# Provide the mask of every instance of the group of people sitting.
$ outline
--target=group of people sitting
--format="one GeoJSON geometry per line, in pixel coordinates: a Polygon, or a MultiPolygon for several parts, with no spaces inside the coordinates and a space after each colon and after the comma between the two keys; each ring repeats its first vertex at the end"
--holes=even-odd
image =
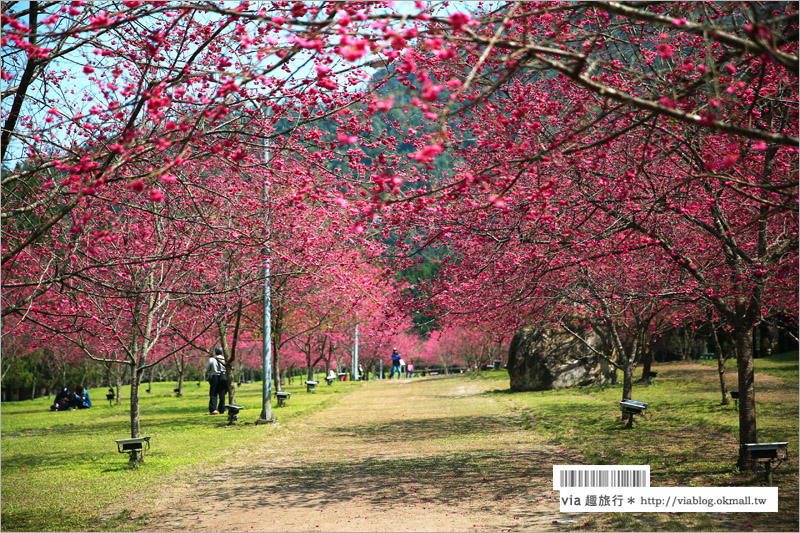
{"type": "Polygon", "coordinates": [[[64,411],[69,410],[90,408],[92,405],[88,392],[83,386],[78,386],[74,392],[69,390],[67,387],[63,387],[56,396],[54,404],[50,408],[51,411],[64,411]]]}

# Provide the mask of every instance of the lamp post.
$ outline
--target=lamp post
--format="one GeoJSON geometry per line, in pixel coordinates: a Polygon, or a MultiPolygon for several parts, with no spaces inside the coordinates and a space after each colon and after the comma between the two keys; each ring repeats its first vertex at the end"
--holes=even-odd
{"type": "Polygon", "coordinates": [[[265,238],[263,250],[264,258],[264,279],[263,306],[263,344],[262,348],[263,362],[262,411],[256,425],[270,423],[275,421],[271,403],[272,373],[271,319],[271,291],[270,284],[271,266],[270,241],[270,214],[268,202],[269,198],[269,184],[266,172],[266,166],[269,162],[269,142],[265,135],[264,146],[264,152],[265,170],[263,176],[262,204],[265,214],[265,238]]]}
{"type": "Polygon", "coordinates": [[[353,371],[354,381],[358,381],[360,378],[359,372],[358,351],[359,336],[358,335],[358,324],[356,321],[355,328],[354,340],[353,359],[353,371]]]}

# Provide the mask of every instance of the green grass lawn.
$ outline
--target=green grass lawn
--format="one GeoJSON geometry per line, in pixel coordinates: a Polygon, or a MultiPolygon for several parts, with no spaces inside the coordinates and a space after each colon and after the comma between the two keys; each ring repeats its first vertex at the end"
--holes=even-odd
{"type": "MultiPolygon", "coordinates": [[[[497,381],[501,388],[490,394],[511,404],[527,428],[544,436],[551,442],[580,452],[589,464],[614,464],[651,465],[651,486],[763,486],[763,480],[750,472],[736,472],[735,465],[738,454],[738,414],[733,404],[722,407],[716,361],[702,361],[707,371],[692,363],[669,363],[653,366],[658,375],[652,385],[635,383],[632,399],[649,403],[645,417],[636,417],[633,429],[623,430],[619,410],[613,407],[621,400],[621,386],[521,393],[510,393],[505,381],[497,381]]],[[[798,372],[798,351],[756,360],[756,405],[759,442],[787,441],[790,461],[777,470],[774,481],[780,492],[780,514],[763,515],[767,522],[774,517],[775,530],[789,518],[797,526],[798,504],[798,372]]],[[[611,524],[613,530],[649,530],[643,523],[630,525],[631,516],[615,517],[623,522],[611,524]]],[[[735,360],[726,364],[728,389],[737,389],[735,360]]],[[[708,530],[712,526],[699,520],[696,530],[708,530]]],[[[472,379],[494,379],[491,374],[476,374],[472,379]]],[[[693,524],[684,521],[679,530],[695,529],[693,524]]]]}
{"type": "MultiPolygon", "coordinates": [[[[146,394],[147,384],[142,385],[140,395],[141,434],[151,437],[151,450],[145,454],[145,465],[137,470],[129,469],[127,455],[119,455],[114,439],[130,438],[129,388],[121,389],[122,405],[110,407],[105,398],[106,389],[89,389],[94,407],[86,410],[50,412],[48,398],[2,403],[2,531],[70,531],[114,528],[115,520],[101,514],[109,504],[129,501],[126,510],[134,511],[140,498],[153,496],[154,488],[166,481],[177,481],[197,468],[222,463],[230,454],[245,453],[248,446],[257,443],[276,430],[274,425],[255,426],[261,410],[261,383],[244,384],[237,390],[236,403],[245,407],[236,426],[227,426],[227,415],[208,416],[208,383],[185,383],[183,398],[176,398],[173,392],[175,382],[153,383],[152,394],[146,394]]],[[[342,382],[328,388],[320,376],[321,385],[316,395],[305,392],[304,379],[298,378],[284,390],[293,394],[285,407],[277,408],[273,399],[273,409],[278,422],[290,420],[332,402],[356,383],[342,382]]],[[[126,512],[119,515],[119,520],[129,518],[126,512]]]]}
{"type": "MultiPolygon", "coordinates": [[[[152,437],[152,446],[141,469],[130,470],[126,456],[118,454],[114,440],[130,436],[127,389],[121,405],[111,407],[104,399],[105,389],[89,390],[95,406],[85,411],[49,412],[50,399],[3,403],[2,408],[2,530],[12,531],[134,530],[140,525],[135,518],[138,502],[155,496],[161,483],[189,482],[199,469],[221,465],[228,457],[245,455],[251,447],[260,446],[279,431],[281,424],[338,401],[354,387],[378,385],[342,381],[329,388],[321,378],[317,394],[307,394],[301,378],[285,389],[293,393],[286,407],[274,409],[279,425],[255,426],[261,407],[261,383],[243,385],[237,391],[237,403],[245,406],[237,425],[226,426],[227,416],[207,416],[208,384],[187,383],[184,398],[174,398],[174,383],[154,383],[152,395],[141,391],[141,433],[152,437]]],[[[445,378],[486,381],[484,397],[497,401],[525,429],[536,432],[546,441],[578,453],[586,464],[650,464],[653,486],[749,486],[763,483],[750,472],[734,471],[738,449],[738,415],[733,406],[721,406],[715,362],[657,364],[658,377],[651,386],[637,382],[632,399],[650,403],[645,417],[637,417],[632,430],[623,430],[618,405],[622,386],[510,394],[506,371],[480,372],[445,378]]],[[[798,508],[798,361],[797,352],[755,361],[759,441],[789,441],[790,461],[774,473],[780,492],[780,513],[761,517],[762,530],[796,531],[798,508]]],[[[600,515],[590,523],[593,530],[720,530],[705,519],[665,515],[646,521],[639,515],[600,515]]],[[[491,431],[472,431],[468,438],[489,441],[504,428],[492,426],[491,431]]],[[[734,365],[728,376],[729,388],[736,383],[734,365]]],[[[464,399],[461,409],[470,409],[469,399],[464,399]]]]}

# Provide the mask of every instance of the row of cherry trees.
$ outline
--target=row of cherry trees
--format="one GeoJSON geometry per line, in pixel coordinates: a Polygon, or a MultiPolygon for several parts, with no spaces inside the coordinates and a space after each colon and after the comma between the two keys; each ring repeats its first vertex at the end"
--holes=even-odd
{"type": "Polygon", "coordinates": [[[779,313],[796,317],[797,223],[797,9],[794,3],[727,3],[507,2],[446,6],[417,2],[401,13],[384,3],[243,2],[238,4],[159,2],[9,3],[3,11],[3,166],[2,248],[4,337],[19,336],[30,326],[65,338],[83,353],[104,359],[126,358],[137,369],[218,336],[233,359],[234,337],[254,335],[262,267],[272,257],[276,321],[273,339],[279,363],[284,342],[302,343],[309,359],[343,345],[331,337],[312,338],[333,321],[376,316],[389,320],[396,298],[387,296],[382,311],[361,309],[369,299],[353,295],[400,294],[363,280],[381,280],[387,268],[410,268],[426,249],[444,255],[440,280],[426,289],[425,305],[477,330],[490,328],[502,336],[531,321],[571,327],[578,338],[590,327],[607,339],[607,354],[624,372],[627,398],[637,354],[664,327],[707,316],[734,335],[739,367],[741,443],[757,441],[751,334],[754,325],[779,313]],[[102,352],[88,345],[89,333],[104,340],[102,352]],[[394,244],[390,255],[376,239],[394,244]],[[399,83],[412,97],[396,94],[399,83]]]}
{"type": "MultiPolygon", "coordinates": [[[[752,354],[752,328],[779,315],[797,317],[797,42],[782,37],[796,31],[796,5],[766,4],[747,12],[729,4],[659,5],[643,9],[612,3],[596,3],[593,10],[579,5],[535,5],[525,14],[521,3],[508,7],[501,26],[480,49],[463,54],[461,68],[454,62],[432,64],[430,77],[445,79],[482,63],[489,99],[460,115],[459,129],[441,130],[449,135],[444,143],[463,160],[455,179],[439,187],[445,202],[435,204],[436,217],[418,217],[414,239],[424,245],[439,241],[449,248],[440,275],[426,291],[426,306],[432,297],[441,310],[457,314],[474,323],[496,322],[498,330],[510,331],[529,322],[567,329],[581,340],[590,329],[605,340],[602,354],[624,373],[623,398],[630,398],[636,361],[666,328],[707,318],[731,334],[738,363],[741,443],[757,442],[752,354]],[[725,32],[738,29],[738,38],[725,32]]],[[[452,100],[436,108],[444,116],[452,100]]]]}

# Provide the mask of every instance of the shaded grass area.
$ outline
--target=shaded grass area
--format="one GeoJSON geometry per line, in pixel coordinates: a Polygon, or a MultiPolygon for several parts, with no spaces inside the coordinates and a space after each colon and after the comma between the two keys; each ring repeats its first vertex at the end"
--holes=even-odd
{"type": "MultiPolygon", "coordinates": [[[[586,464],[650,464],[652,486],[762,486],[765,482],[750,471],[740,472],[735,468],[738,452],[738,414],[733,404],[722,407],[715,361],[713,366],[690,363],[672,363],[655,366],[659,373],[653,384],[635,383],[632,399],[649,403],[646,416],[635,418],[633,430],[624,428],[618,406],[621,396],[621,385],[595,388],[519,393],[512,393],[507,389],[498,389],[488,393],[508,403],[513,410],[521,413],[526,428],[544,437],[550,443],[563,445],[582,454],[586,464]]],[[[780,487],[779,513],[764,513],[755,518],[743,517],[736,524],[740,528],[782,531],[798,530],[798,370],[797,351],[767,359],[756,359],[756,391],[759,442],[789,441],[789,460],[776,471],[774,482],[780,487]]],[[[687,513],[673,516],[665,522],[635,514],[607,515],[598,527],[621,530],[724,530],[733,524],[728,520],[719,524],[687,513]]],[[[736,384],[736,370],[734,360],[728,376],[729,383],[736,384]]],[[[471,379],[490,379],[489,376],[474,375],[471,379]]]]}
{"type": "MultiPolygon", "coordinates": [[[[208,384],[187,383],[182,399],[174,396],[175,383],[153,383],[151,395],[143,385],[140,395],[141,435],[151,437],[151,450],[145,454],[145,465],[137,470],[129,470],[126,455],[119,455],[114,440],[130,437],[129,390],[124,390],[122,405],[110,407],[104,399],[105,389],[90,389],[94,407],[86,410],[50,412],[48,398],[2,403],[2,530],[7,531],[41,531],[106,530],[135,527],[135,521],[131,519],[142,500],[153,497],[161,483],[177,481],[189,476],[198,468],[212,467],[258,443],[278,429],[274,425],[254,426],[261,411],[261,382],[245,385],[237,389],[236,403],[244,406],[238,425],[227,426],[227,415],[208,416],[208,384]],[[126,508],[118,516],[104,516],[105,509],[112,504],[126,508]]],[[[319,388],[317,394],[307,394],[301,379],[284,389],[293,393],[285,408],[277,408],[273,399],[273,409],[278,423],[290,420],[336,401],[355,384],[345,383],[319,388]]]]}

